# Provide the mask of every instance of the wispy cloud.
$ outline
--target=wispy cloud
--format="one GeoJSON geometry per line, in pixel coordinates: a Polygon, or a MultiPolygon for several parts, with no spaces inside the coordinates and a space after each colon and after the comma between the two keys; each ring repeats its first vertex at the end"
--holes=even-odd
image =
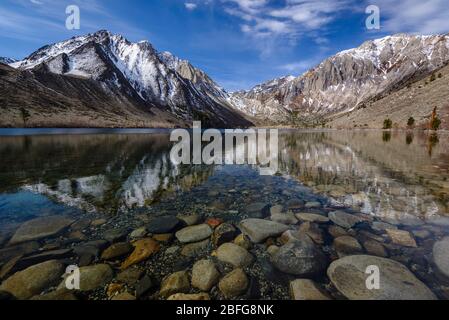
{"type": "Polygon", "coordinates": [[[423,34],[445,33],[449,32],[449,4],[447,0],[404,0],[400,1],[378,0],[376,4],[379,6],[384,30],[391,33],[400,32],[407,32],[423,34]]]}
{"type": "Polygon", "coordinates": [[[85,33],[94,31],[105,28],[111,28],[119,32],[127,34],[131,34],[135,39],[137,36],[139,41],[147,36],[139,29],[132,26],[129,22],[125,21],[114,15],[104,6],[97,0],[71,0],[70,2],[57,0],[3,0],[9,2],[8,6],[0,7],[0,33],[5,37],[19,39],[36,42],[47,43],[49,36],[55,36],[59,35],[60,39],[73,35],[74,31],[67,30],[65,26],[65,21],[67,17],[65,8],[68,4],[80,6],[81,12],[81,29],[78,33],[85,33]]]}
{"type": "Polygon", "coordinates": [[[195,3],[189,2],[187,2],[184,4],[186,9],[190,11],[192,11],[196,9],[198,5],[195,3]]]}

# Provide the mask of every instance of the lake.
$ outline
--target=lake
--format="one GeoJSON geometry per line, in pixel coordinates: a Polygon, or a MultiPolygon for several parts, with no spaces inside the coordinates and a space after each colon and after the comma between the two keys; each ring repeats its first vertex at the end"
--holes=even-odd
{"type": "MultiPolygon", "coordinates": [[[[216,250],[221,244],[236,241],[241,220],[273,220],[293,230],[289,233],[271,231],[262,241],[243,242],[244,251],[255,260],[242,266],[249,283],[238,295],[244,298],[269,299],[292,299],[291,281],[306,275],[315,282],[323,296],[336,299],[351,298],[339,280],[325,272],[331,262],[355,254],[381,257],[398,262],[409,270],[414,277],[410,289],[413,298],[426,297],[432,294],[441,299],[449,298],[444,256],[439,261],[440,252],[435,253],[435,244],[449,235],[449,141],[447,133],[391,131],[325,131],[279,130],[279,172],[272,176],[261,176],[257,165],[175,165],[170,160],[170,132],[166,130],[91,130],[1,129],[0,134],[0,260],[4,279],[18,271],[45,260],[37,255],[50,252],[47,256],[72,264],[86,267],[106,262],[114,271],[105,284],[118,280],[132,248],[107,259],[101,257],[101,252],[113,243],[124,243],[153,236],[160,244],[147,258],[132,264],[143,273],[127,285],[128,291],[142,299],[157,299],[161,297],[160,288],[165,277],[179,271],[190,270],[199,259],[214,259],[219,273],[223,275],[231,272],[235,253],[216,250]],[[299,233],[312,241],[310,247],[320,251],[320,265],[301,274],[302,264],[284,265],[282,247],[299,233]],[[17,241],[20,228],[28,222],[57,216],[67,217],[71,222],[62,228],[55,228],[44,234],[17,241]],[[201,229],[192,240],[181,241],[172,234],[189,225],[199,226],[205,223],[214,232],[201,237],[201,229]],[[139,294],[134,292],[136,285],[147,275],[157,284],[139,294]],[[342,212],[359,220],[346,226],[344,219],[334,212],[342,212]],[[217,231],[223,221],[229,230],[217,231]],[[168,218],[178,216],[178,224],[168,218]],[[93,253],[85,247],[96,247],[93,253]],[[428,287],[432,293],[423,293],[428,287]]],[[[95,289],[77,293],[78,297],[107,299],[108,294],[102,285],[95,289]]],[[[221,286],[213,286],[208,294],[214,299],[229,297],[221,286]]],[[[388,288],[376,297],[362,290],[361,297],[394,298],[388,288]]],[[[245,231],[249,236],[260,237],[255,223],[245,231]]],[[[193,287],[182,291],[199,292],[193,287]]],[[[398,283],[397,291],[404,291],[398,283]]]]}

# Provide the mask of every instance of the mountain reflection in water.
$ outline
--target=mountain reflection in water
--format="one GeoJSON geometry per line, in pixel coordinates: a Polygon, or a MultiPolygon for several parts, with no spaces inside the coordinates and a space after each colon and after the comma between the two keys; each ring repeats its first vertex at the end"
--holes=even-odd
{"type": "MultiPolygon", "coordinates": [[[[169,132],[145,133],[129,133],[123,131],[109,134],[77,134],[6,136],[0,136],[0,193],[9,194],[26,191],[43,195],[58,203],[90,212],[94,211],[115,213],[138,207],[149,206],[166,196],[179,192],[186,192],[204,183],[212,176],[216,175],[217,167],[202,165],[173,165],[169,156],[172,144],[169,140],[169,132]]],[[[308,132],[286,129],[279,134],[279,175],[289,178],[293,178],[333,201],[349,206],[361,208],[362,212],[376,215],[388,221],[423,219],[436,219],[440,216],[449,215],[449,141],[445,134],[431,135],[424,132],[340,131],[308,132]]],[[[0,205],[0,212],[7,210],[0,205]]]]}

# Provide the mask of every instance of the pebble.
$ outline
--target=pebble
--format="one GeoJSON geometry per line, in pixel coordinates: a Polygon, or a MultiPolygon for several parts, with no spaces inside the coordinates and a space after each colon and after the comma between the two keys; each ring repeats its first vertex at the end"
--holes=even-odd
{"type": "Polygon", "coordinates": [[[225,297],[226,299],[230,299],[238,297],[245,293],[249,285],[249,280],[245,272],[241,269],[236,269],[225,276],[219,283],[219,288],[221,292],[225,297]]]}
{"type": "Polygon", "coordinates": [[[274,266],[279,270],[285,273],[303,277],[305,277],[317,275],[324,271],[327,265],[327,259],[318,247],[308,238],[304,237],[300,240],[294,240],[281,247],[278,252],[273,255],[271,260],[274,266]]]}
{"type": "Polygon", "coordinates": [[[63,264],[55,260],[44,262],[30,267],[22,271],[16,273],[3,282],[0,287],[0,291],[4,291],[8,292],[19,299],[28,299],[39,294],[44,290],[58,282],[64,271],[64,267],[63,264]]]}
{"type": "Polygon", "coordinates": [[[181,230],[176,233],[176,238],[182,243],[189,243],[198,242],[204,240],[208,238],[212,235],[212,229],[209,225],[205,224],[200,224],[202,225],[199,225],[187,227],[181,230]]]}
{"type": "Polygon", "coordinates": [[[324,224],[329,223],[330,219],[327,217],[322,215],[310,213],[299,213],[295,215],[297,219],[303,222],[311,222],[320,224],[324,224]]]}
{"type": "Polygon", "coordinates": [[[219,279],[220,275],[214,263],[210,260],[200,260],[194,264],[192,271],[192,282],[191,280],[192,287],[196,288],[202,291],[209,292],[213,286],[217,284],[219,279]]]}
{"type": "Polygon", "coordinates": [[[59,234],[69,227],[74,221],[74,220],[64,216],[48,216],[50,217],[35,218],[37,219],[30,220],[22,224],[16,231],[8,244],[12,245],[29,241],[38,240],[43,238],[55,236],[59,234]]]}
{"type": "Polygon", "coordinates": [[[210,300],[210,297],[208,293],[189,294],[179,293],[177,294],[175,294],[169,297],[167,300],[180,301],[206,301],[210,300]]]}
{"type": "Polygon", "coordinates": [[[290,296],[292,300],[309,301],[330,300],[329,296],[322,291],[314,281],[307,279],[298,279],[290,282],[290,296]]]}
{"type": "Polygon", "coordinates": [[[246,267],[252,264],[255,258],[245,249],[239,246],[232,243],[225,243],[217,249],[217,258],[221,261],[229,264],[237,268],[242,267],[246,267]]]}
{"type": "Polygon", "coordinates": [[[242,233],[249,237],[252,242],[256,243],[260,243],[270,237],[275,237],[280,235],[284,232],[290,228],[286,225],[267,220],[257,219],[248,219],[242,221],[239,226],[242,233]]]}
{"type": "Polygon", "coordinates": [[[333,262],[328,269],[327,273],[333,285],[347,298],[351,300],[433,300],[437,298],[430,289],[413,275],[404,265],[392,260],[378,257],[363,255],[354,255],[342,258],[333,262]],[[371,266],[376,266],[380,269],[381,279],[379,289],[374,290],[367,288],[367,269],[371,266]]]}
{"type": "Polygon", "coordinates": [[[354,238],[350,236],[343,236],[336,238],[334,241],[334,247],[337,252],[339,257],[341,258],[345,256],[350,255],[359,254],[363,252],[363,249],[359,242],[354,238]]]}
{"type": "Polygon", "coordinates": [[[166,298],[174,294],[179,293],[187,293],[190,289],[190,283],[188,273],[185,271],[179,271],[168,276],[163,280],[161,285],[160,296],[166,298]]]}
{"type": "Polygon", "coordinates": [[[412,247],[416,248],[417,246],[416,242],[412,235],[407,231],[401,230],[388,229],[386,231],[388,235],[391,239],[392,243],[403,246],[408,247],[412,247]]]}
{"type": "Polygon", "coordinates": [[[442,274],[448,278],[449,278],[449,237],[446,237],[441,240],[436,242],[433,247],[433,260],[438,269],[442,274]]]}
{"type": "Polygon", "coordinates": [[[133,246],[130,244],[126,242],[120,242],[122,243],[117,243],[112,245],[109,247],[102,253],[101,258],[103,260],[111,260],[122,257],[127,255],[133,250],[133,246]]]}
{"type": "Polygon", "coordinates": [[[346,229],[349,229],[353,227],[357,224],[363,222],[363,219],[357,216],[341,211],[336,211],[329,213],[329,219],[337,225],[346,229]]]}
{"type": "Polygon", "coordinates": [[[249,238],[243,234],[241,234],[235,238],[233,242],[235,244],[247,250],[249,250],[252,248],[252,244],[249,238]]]}
{"type": "Polygon", "coordinates": [[[218,247],[224,243],[233,241],[237,233],[236,229],[232,224],[228,223],[224,223],[220,225],[214,230],[214,232],[212,238],[212,240],[215,246],[218,247]]]}

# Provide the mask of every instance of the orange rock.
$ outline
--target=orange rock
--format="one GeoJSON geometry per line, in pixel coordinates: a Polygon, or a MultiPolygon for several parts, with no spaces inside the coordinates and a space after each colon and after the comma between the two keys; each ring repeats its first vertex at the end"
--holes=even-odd
{"type": "Polygon", "coordinates": [[[206,224],[207,224],[212,228],[214,229],[220,225],[224,222],[223,219],[217,218],[209,218],[206,220],[206,224]]]}
{"type": "Polygon", "coordinates": [[[107,291],[107,293],[108,297],[112,297],[121,292],[124,288],[123,284],[112,283],[108,286],[107,291]]]}
{"type": "Polygon", "coordinates": [[[156,253],[160,250],[160,244],[152,238],[141,239],[132,244],[135,248],[132,254],[122,263],[121,270],[125,270],[131,266],[147,259],[152,255],[156,253]]]}

